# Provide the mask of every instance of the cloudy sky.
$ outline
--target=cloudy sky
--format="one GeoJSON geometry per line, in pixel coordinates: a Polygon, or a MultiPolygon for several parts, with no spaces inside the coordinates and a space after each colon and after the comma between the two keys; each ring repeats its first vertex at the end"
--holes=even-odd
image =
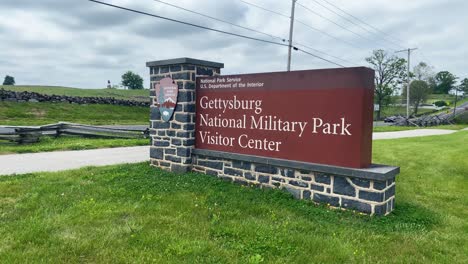
{"type": "MultiPolygon", "coordinates": [[[[101,5],[85,0],[0,0],[0,78],[7,74],[15,77],[17,84],[40,85],[55,85],[85,88],[103,88],[110,79],[114,85],[120,83],[122,73],[129,70],[139,73],[145,80],[145,86],[148,87],[148,70],[144,64],[148,61],[185,57],[222,62],[226,65],[222,72],[228,74],[279,71],[286,70],[287,52],[286,47],[238,38],[141,15],[101,5]]],[[[391,0],[299,0],[296,10],[296,21],[293,40],[307,51],[344,66],[366,65],[364,58],[375,49],[382,48],[393,54],[395,50],[417,47],[412,57],[412,62],[426,61],[437,70],[447,70],[463,78],[468,77],[468,50],[466,28],[468,24],[468,1],[458,0],[391,0]],[[331,5],[327,1],[368,24],[364,24],[346,15],[331,5]]],[[[285,39],[288,37],[291,0],[245,0],[251,3],[285,15],[274,14],[238,0],[163,0],[169,3],[285,39]]],[[[154,0],[101,0],[106,2],[154,14],[218,29],[276,42],[282,42],[277,38],[235,27],[175,8],[154,0]]],[[[292,59],[292,70],[338,67],[337,66],[296,50],[292,59]]]]}

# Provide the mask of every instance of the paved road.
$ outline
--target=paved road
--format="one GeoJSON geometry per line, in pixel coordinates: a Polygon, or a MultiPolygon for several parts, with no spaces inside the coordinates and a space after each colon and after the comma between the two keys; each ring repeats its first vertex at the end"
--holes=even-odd
{"type": "Polygon", "coordinates": [[[415,130],[396,131],[394,132],[381,132],[373,133],[373,140],[390,139],[404,138],[415,137],[427,136],[452,134],[453,133],[458,131],[456,130],[432,129],[417,129],[415,130]]]}
{"type": "Polygon", "coordinates": [[[100,166],[127,163],[136,163],[149,160],[149,146],[139,146],[137,147],[130,147],[88,150],[74,151],[64,151],[6,155],[0,155],[0,175],[21,174],[33,172],[54,171],[58,171],[78,168],[88,166],[100,166]]]}
{"type": "MultiPolygon", "coordinates": [[[[99,166],[126,163],[136,163],[149,160],[149,146],[140,146],[138,147],[129,147],[91,150],[71,151],[48,152],[25,154],[0,155],[0,175],[20,174],[45,171],[58,171],[78,168],[88,166],[99,166]]],[[[413,130],[393,132],[385,132],[373,133],[373,139],[390,139],[410,137],[414,137],[451,134],[457,132],[454,130],[428,129],[413,130]]]]}

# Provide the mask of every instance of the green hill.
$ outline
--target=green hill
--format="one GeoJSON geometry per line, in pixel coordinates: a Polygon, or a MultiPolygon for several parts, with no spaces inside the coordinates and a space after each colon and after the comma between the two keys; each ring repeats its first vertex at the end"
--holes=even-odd
{"type": "Polygon", "coordinates": [[[149,95],[149,89],[139,90],[130,90],[110,89],[106,88],[102,89],[84,89],[67,87],[53,86],[44,86],[24,85],[16,86],[4,85],[0,85],[0,88],[7,90],[15,91],[20,92],[24,91],[33,92],[50,95],[54,94],[57,95],[78,96],[83,97],[113,97],[117,99],[123,99],[141,101],[148,101],[149,95]]]}
{"type": "Polygon", "coordinates": [[[41,125],[60,122],[61,121],[88,124],[104,125],[121,124],[148,124],[149,120],[149,107],[109,105],[98,104],[82,105],[66,103],[35,103],[25,102],[21,103],[11,102],[0,102],[0,125],[41,125]]]}

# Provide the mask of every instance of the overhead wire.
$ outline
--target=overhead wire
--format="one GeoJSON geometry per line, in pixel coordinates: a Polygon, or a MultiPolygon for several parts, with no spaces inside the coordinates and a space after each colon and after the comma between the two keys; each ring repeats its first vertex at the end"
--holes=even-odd
{"type": "MultiPolygon", "coordinates": [[[[199,28],[215,32],[247,39],[276,45],[289,47],[289,44],[287,44],[248,36],[217,29],[212,28],[183,21],[166,17],[153,14],[129,8],[108,3],[96,0],[88,0],[88,1],[107,6],[123,10],[157,18],[190,26],[199,28]]],[[[294,50],[299,51],[314,57],[330,63],[336,65],[340,67],[345,67],[345,66],[322,57],[317,55],[298,48],[297,47],[293,47],[294,50]]]]}
{"type": "MultiPolygon", "coordinates": [[[[331,8],[327,6],[316,0],[311,0],[315,3],[319,5],[329,11],[345,20],[354,25],[371,34],[376,35],[374,34],[379,34],[379,32],[376,33],[374,29],[374,32],[365,27],[349,18],[337,12],[331,8]]],[[[405,47],[396,42],[392,40],[388,39],[387,39],[384,35],[382,39],[387,42],[397,46],[401,48],[403,48],[405,47]]]]}
{"type": "Polygon", "coordinates": [[[221,30],[208,27],[191,23],[179,20],[161,16],[133,9],[104,2],[96,0],[88,0],[88,1],[107,6],[136,13],[166,20],[186,25],[203,29],[216,32],[248,39],[277,45],[286,46],[290,46],[287,44],[281,43],[262,39],[248,36],[221,30]]]}
{"type": "Polygon", "coordinates": [[[294,45],[299,46],[301,46],[305,48],[313,51],[319,53],[326,55],[333,58],[344,62],[355,66],[357,66],[359,65],[355,63],[345,59],[329,54],[316,49],[311,47],[310,46],[295,42],[294,41],[294,45]]]}
{"type": "MultiPolygon", "coordinates": [[[[206,15],[206,14],[189,9],[176,5],[168,3],[164,1],[158,0],[153,0],[155,1],[175,8],[189,12],[195,14],[220,22],[233,26],[244,29],[254,32],[258,33],[274,38],[282,40],[285,43],[286,39],[279,36],[274,35],[264,32],[240,25],[224,20],[212,16],[206,15]]],[[[341,61],[348,63],[352,65],[358,65],[354,63],[349,61],[327,53],[314,48],[310,47],[310,45],[303,44],[296,42],[292,43],[295,45],[301,46],[308,49],[341,61]]]]}
{"type": "Polygon", "coordinates": [[[241,0],[239,1],[242,2],[248,5],[250,5],[263,10],[268,12],[273,13],[277,15],[285,17],[289,19],[291,17],[289,16],[276,11],[271,10],[261,6],[247,1],[241,0]]]}
{"type": "Polygon", "coordinates": [[[405,42],[400,39],[396,38],[389,34],[383,31],[376,27],[375,27],[353,15],[341,8],[327,0],[323,0],[323,1],[344,13],[345,14],[366,25],[376,31],[381,33],[382,34],[386,35],[391,38],[395,40],[401,42],[405,42]]]}
{"type": "Polygon", "coordinates": [[[268,36],[272,38],[280,39],[281,41],[286,42],[286,39],[267,33],[257,30],[240,25],[224,20],[211,16],[192,10],[163,1],[159,0],[152,0],[175,8],[189,12],[195,14],[214,20],[220,22],[236,27],[254,32],[268,36]]]}
{"type": "MultiPolygon", "coordinates": [[[[314,11],[308,7],[300,3],[297,3],[297,6],[298,5],[309,12],[318,16],[343,29],[359,37],[368,41],[372,42],[373,40],[370,39],[340,24],[326,17],[319,13],[314,11]]],[[[394,50],[393,48],[390,50],[394,50]]]]}
{"type": "Polygon", "coordinates": [[[335,65],[345,68],[346,67],[340,64],[324,58],[314,54],[298,48],[296,47],[293,48],[300,51],[303,51],[301,52],[305,53],[312,56],[320,59],[335,65]]]}
{"type": "MultiPolygon", "coordinates": [[[[296,18],[295,17],[294,21],[308,28],[327,36],[336,40],[344,43],[354,48],[361,48],[359,46],[335,36],[325,31],[321,30],[306,23],[296,18]]],[[[288,16],[279,12],[269,9],[253,3],[247,1],[241,0],[239,1],[243,3],[262,10],[285,18],[290,19],[290,16],[288,16]]]]}

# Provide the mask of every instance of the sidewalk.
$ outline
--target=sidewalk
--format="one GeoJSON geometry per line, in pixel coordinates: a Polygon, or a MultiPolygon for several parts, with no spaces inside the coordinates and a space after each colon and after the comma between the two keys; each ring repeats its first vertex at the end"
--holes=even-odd
{"type": "Polygon", "coordinates": [[[111,165],[125,163],[137,163],[149,160],[149,146],[140,146],[136,147],[130,147],[114,148],[87,150],[73,151],[66,151],[48,152],[21,154],[0,155],[0,175],[21,174],[35,172],[49,172],[73,169],[89,166],[98,166],[111,165]]]}
{"type": "Polygon", "coordinates": [[[388,139],[406,138],[413,137],[429,136],[438,135],[442,135],[451,134],[458,131],[456,130],[434,129],[417,129],[415,130],[396,131],[392,132],[379,132],[373,133],[373,140],[388,139]]]}
{"type": "MultiPolygon", "coordinates": [[[[89,150],[48,152],[24,154],[0,155],[0,175],[21,174],[35,172],[42,172],[46,171],[51,172],[79,168],[87,166],[100,166],[127,163],[135,163],[149,161],[149,146],[139,146],[137,147],[127,147],[89,150]]],[[[383,132],[373,133],[373,140],[402,138],[451,134],[458,131],[454,130],[430,129],[413,130],[390,132],[383,132]]]]}

